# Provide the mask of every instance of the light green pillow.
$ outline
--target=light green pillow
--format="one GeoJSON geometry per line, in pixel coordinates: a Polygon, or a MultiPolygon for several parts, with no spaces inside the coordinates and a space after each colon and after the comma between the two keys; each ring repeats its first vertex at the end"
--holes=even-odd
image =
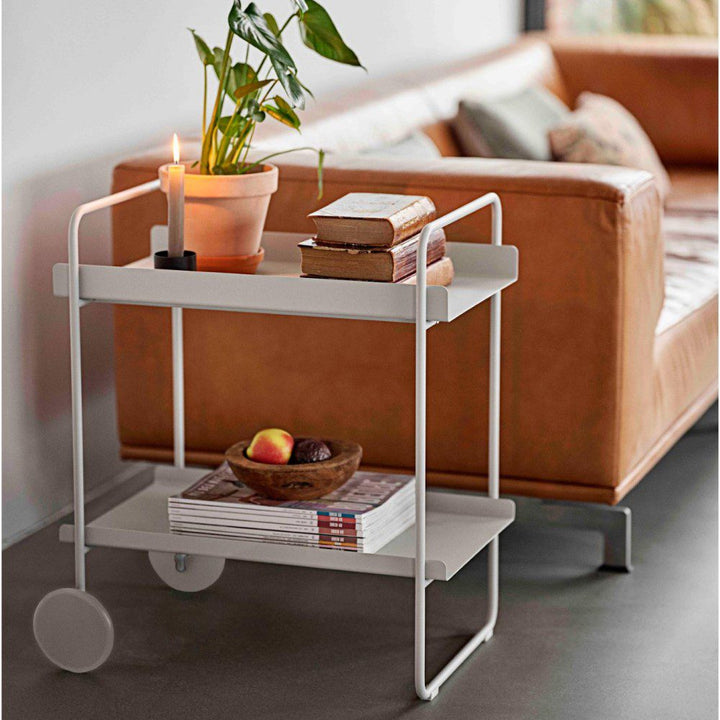
{"type": "Polygon", "coordinates": [[[452,125],[463,152],[469,156],[490,157],[546,161],[552,159],[548,136],[548,131],[560,123],[571,112],[562,102],[548,91],[540,87],[529,87],[517,94],[490,100],[464,100],[460,102],[458,113],[452,125]]]}

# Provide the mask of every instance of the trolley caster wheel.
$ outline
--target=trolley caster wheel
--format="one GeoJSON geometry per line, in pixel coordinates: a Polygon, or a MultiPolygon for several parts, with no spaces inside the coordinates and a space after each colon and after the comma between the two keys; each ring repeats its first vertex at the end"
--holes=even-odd
{"type": "Polygon", "coordinates": [[[33,624],[34,633],[37,644],[48,659],[59,668],[76,673],[85,673],[94,670],[102,665],[110,655],[114,642],[114,630],[111,618],[101,602],[88,593],[74,588],[62,588],[49,593],[39,603],[34,613],[33,624]]]}
{"type": "Polygon", "coordinates": [[[196,592],[201,591],[209,587],[218,580],[224,570],[225,558],[179,554],[153,551],[149,551],[148,556],[151,564],[157,575],[168,585],[174,589],[185,592],[196,592]]]}

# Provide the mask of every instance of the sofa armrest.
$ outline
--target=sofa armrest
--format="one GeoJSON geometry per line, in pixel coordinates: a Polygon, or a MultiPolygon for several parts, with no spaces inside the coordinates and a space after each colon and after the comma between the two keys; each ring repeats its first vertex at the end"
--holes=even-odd
{"type": "MultiPolygon", "coordinates": [[[[507,291],[503,322],[503,374],[516,377],[514,404],[550,405],[559,425],[575,424],[609,451],[600,466],[585,471],[603,483],[621,478],[652,440],[643,434],[643,411],[652,405],[651,373],[655,329],[664,299],[663,247],[660,232],[661,204],[651,176],[643,171],[605,166],[459,158],[431,160],[401,159],[331,158],[325,169],[324,196],[319,202],[314,161],[296,157],[281,164],[279,189],[271,203],[267,224],[268,230],[314,232],[306,213],[351,191],[426,194],[433,199],[441,215],[487,192],[497,191],[503,204],[504,243],[520,248],[520,280],[507,291]],[[606,428],[612,428],[612,443],[599,441],[606,428]],[[544,374],[529,382],[531,372],[544,374]]],[[[490,213],[476,213],[446,229],[449,241],[490,241],[490,213]]],[[[543,448],[524,448],[529,457],[543,448]]],[[[531,413],[534,423],[543,413],[531,413]]]]}
{"type": "Polygon", "coordinates": [[[651,139],[664,162],[678,164],[716,164],[718,155],[718,45],[716,39],[663,36],[618,36],[614,37],[548,38],[569,94],[573,100],[584,90],[609,96],[617,100],[636,117],[651,139]]]}

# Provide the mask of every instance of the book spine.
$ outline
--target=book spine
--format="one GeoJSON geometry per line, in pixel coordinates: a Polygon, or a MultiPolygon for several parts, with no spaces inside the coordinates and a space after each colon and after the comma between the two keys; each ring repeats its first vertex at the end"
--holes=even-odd
{"type": "Polygon", "coordinates": [[[392,245],[415,234],[421,230],[423,226],[435,218],[436,214],[435,206],[429,198],[421,198],[405,208],[391,216],[389,220],[393,228],[394,233],[392,245]]]}

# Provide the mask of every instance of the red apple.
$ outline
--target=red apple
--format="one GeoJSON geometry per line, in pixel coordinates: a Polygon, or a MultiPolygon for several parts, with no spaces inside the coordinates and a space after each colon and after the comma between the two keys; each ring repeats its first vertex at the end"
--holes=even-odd
{"type": "Polygon", "coordinates": [[[287,464],[291,456],[294,443],[293,436],[281,429],[272,428],[270,429],[264,429],[256,433],[247,449],[246,454],[248,458],[256,462],[270,464],[287,464]]]}

